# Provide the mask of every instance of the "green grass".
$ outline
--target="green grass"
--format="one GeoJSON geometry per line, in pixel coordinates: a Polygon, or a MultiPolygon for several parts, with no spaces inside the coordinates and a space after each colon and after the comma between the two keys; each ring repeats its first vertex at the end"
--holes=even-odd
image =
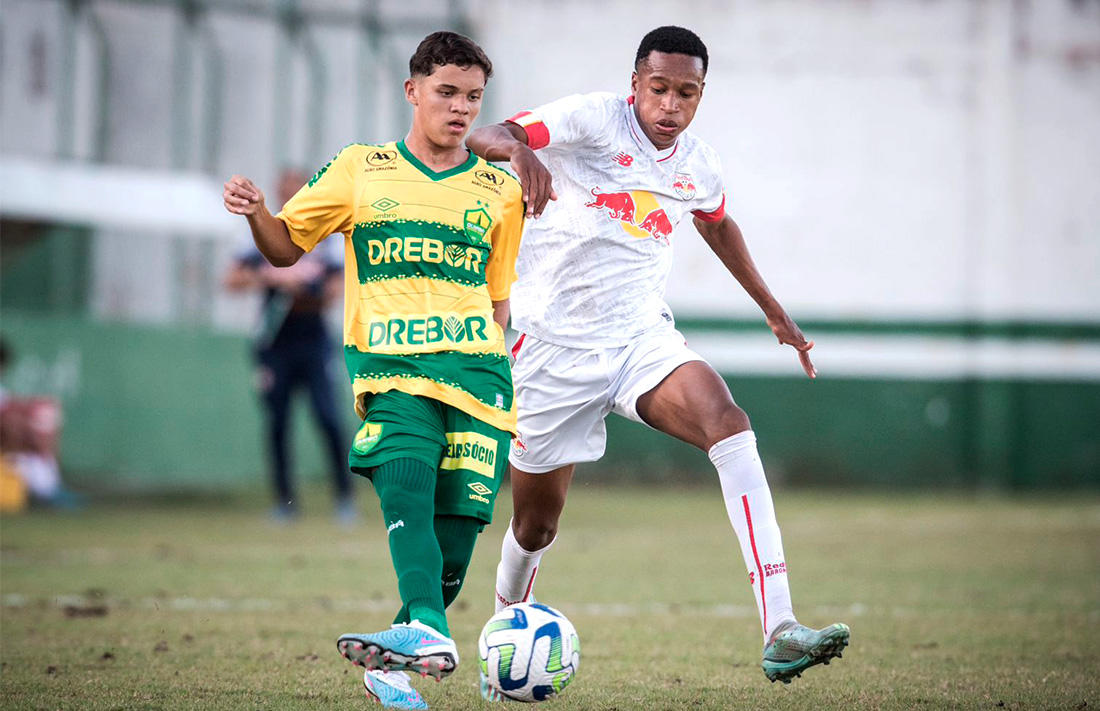
{"type": "MultiPolygon", "coordinates": [[[[565,610],[580,632],[583,654],[579,677],[551,708],[620,711],[639,709],[1100,709],[1100,499],[1093,497],[1018,499],[778,492],[777,498],[796,610],[807,625],[844,621],[852,626],[852,647],[838,663],[813,669],[789,687],[768,683],[759,668],[761,639],[748,581],[717,489],[604,489],[579,482],[574,487],[560,538],[539,573],[539,599],[565,610]]],[[[337,634],[385,627],[392,617],[396,586],[373,494],[362,486],[363,523],[348,533],[329,521],[322,491],[311,492],[312,510],[294,527],[271,526],[258,502],[108,503],[75,515],[29,514],[5,517],[0,525],[0,709],[284,710],[370,708],[361,691],[361,675],[336,653],[337,634]]],[[[444,684],[416,682],[435,710],[486,708],[476,691],[476,635],[492,610],[492,581],[509,502],[505,491],[494,524],[480,541],[463,594],[450,617],[464,663],[444,684]]]]}

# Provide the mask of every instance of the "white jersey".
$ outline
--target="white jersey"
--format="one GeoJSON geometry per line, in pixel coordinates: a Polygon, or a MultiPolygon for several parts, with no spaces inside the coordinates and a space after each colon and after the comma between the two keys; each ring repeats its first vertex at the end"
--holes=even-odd
{"type": "Polygon", "coordinates": [[[672,230],[689,212],[707,221],[718,221],[726,214],[721,165],[714,150],[687,130],[670,149],[657,150],[639,127],[630,98],[604,92],[566,97],[509,119],[525,129],[529,144],[551,172],[558,201],[549,203],[540,220],[528,220],[517,262],[518,279],[511,293],[511,312],[515,328],[547,342],[572,347],[603,347],[623,345],[641,334],[674,320],[663,296],[672,262],[672,230]]]}

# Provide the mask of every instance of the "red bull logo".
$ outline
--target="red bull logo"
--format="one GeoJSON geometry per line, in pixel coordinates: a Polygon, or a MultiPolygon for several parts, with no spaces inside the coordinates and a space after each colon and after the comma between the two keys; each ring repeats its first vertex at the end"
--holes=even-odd
{"type": "Polygon", "coordinates": [[[695,197],[696,193],[696,187],[690,174],[685,172],[677,172],[674,176],[672,187],[684,200],[689,200],[695,197]]]}
{"type": "Polygon", "coordinates": [[[631,193],[627,192],[613,193],[601,193],[592,188],[593,201],[586,203],[586,207],[608,210],[609,217],[616,220],[633,223],[636,211],[636,205],[631,193]]]}
{"type": "Polygon", "coordinates": [[[591,190],[593,200],[586,203],[586,207],[607,211],[608,218],[619,222],[627,233],[638,238],[653,238],[667,244],[674,227],[665,211],[652,193],[645,191],[615,192],[601,192],[597,187],[591,190]]]}
{"type": "Polygon", "coordinates": [[[639,226],[639,228],[651,234],[654,238],[662,241],[668,244],[668,238],[674,228],[663,209],[658,209],[649,213],[639,226]]]}

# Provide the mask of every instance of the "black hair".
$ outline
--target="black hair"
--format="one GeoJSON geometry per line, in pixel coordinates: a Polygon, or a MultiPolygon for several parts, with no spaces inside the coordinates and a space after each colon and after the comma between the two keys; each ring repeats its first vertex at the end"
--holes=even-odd
{"type": "Polygon", "coordinates": [[[430,76],[434,71],[436,66],[456,65],[464,69],[473,66],[479,66],[483,71],[487,81],[492,75],[492,63],[480,46],[467,37],[450,31],[439,31],[429,35],[421,41],[409,62],[410,76],[430,76]]]}
{"type": "Polygon", "coordinates": [[[654,51],[671,54],[681,54],[701,58],[703,65],[704,76],[708,68],[709,60],[707,48],[699,36],[690,30],[676,26],[662,26],[651,31],[642,39],[637,52],[635,62],[636,70],[654,51]]]}

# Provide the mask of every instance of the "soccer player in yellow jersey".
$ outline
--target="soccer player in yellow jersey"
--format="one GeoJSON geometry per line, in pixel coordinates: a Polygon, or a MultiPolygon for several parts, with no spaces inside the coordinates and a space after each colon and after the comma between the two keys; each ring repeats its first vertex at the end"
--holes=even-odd
{"type": "Polygon", "coordinates": [[[409,684],[405,670],[441,678],[452,672],[460,661],[443,612],[460,590],[478,533],[491,521],[493,505],[507,462],[508,445],[516,430],[516,411],[504,331],[525,209],[518,180],[467,151],[463,141],[477,115],[492,65],[480,47],[461,35],[438,31],[423,40],[412,57],[404,94],[413,107],[413,123],[405,140],[379,145],[350,145],[333,159],[274,216],[265,208],[263,193],[245,177],[235,176],[225,184],[224,199],[228,211],[246,216],[258,248],[272,265],[288,267],[332,233],[345,235],[345,358],[352,382],[356,412],[364,419],[348,457],[352,470],[370,479],[379,495],[403,606],[391,628],[378,633],[341,635],[337,644],[342,654],[365,669],[365,688],[389,708],[427,708],[426,703],[409,684]]]}

